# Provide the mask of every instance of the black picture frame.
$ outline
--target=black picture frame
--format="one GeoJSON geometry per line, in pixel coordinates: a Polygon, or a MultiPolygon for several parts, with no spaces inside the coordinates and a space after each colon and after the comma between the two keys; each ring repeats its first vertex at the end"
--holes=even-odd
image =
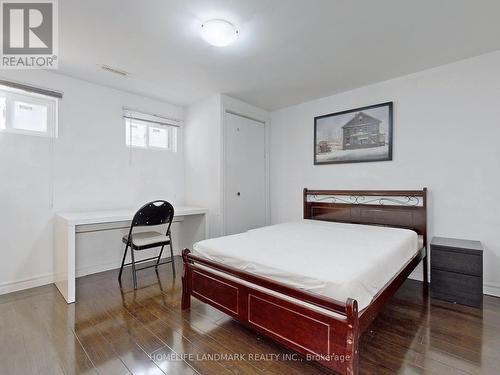
{"type": "Polygon", "coordinates": [[[393,101],[378,104],[366,106],[318,116],[314,118],[314,142],[313,147],[314,165],[352,163],[387,161],[391,161],[393,153],[393,101]],[[342,126],[335,125],[338,128],[342,128],[342,149],[337,149],[339,155],[343,153],[347,155],[337,156],[333,155],[334,151],[328,141],[318,139],[318,128],[322,119],[337,117],[345,118],[352,113],[352,119],[342,126]],[[370,119],[372,123],[364,128],[377,129],[379,133],[368,133],[368,140],[379,142],[372,146],[365,144],[352,141],[346,142],[352,138],[359,140],[359,134],[356,134],[357,137],[350,137],[346,136],[344,128],[349,124],[350,126],[358,126],[358,124],[350,125],[350,123],[355,121],[357,117],[360,121],[370,119]],[[384,108],[385,106],[387,110],[387,124],[383,125],[387,127],[387,134],[380,132],[380,125],[385,122],[369,115],[374,110],[379,110],[384,108]],[[382,148],[372,155],[367,155],[376,148],[382,148]],[[382,136],[384,136],[384,144],[382,147],[382,136]],[[322,146],[318,142],[325,142],[322,146]]]}

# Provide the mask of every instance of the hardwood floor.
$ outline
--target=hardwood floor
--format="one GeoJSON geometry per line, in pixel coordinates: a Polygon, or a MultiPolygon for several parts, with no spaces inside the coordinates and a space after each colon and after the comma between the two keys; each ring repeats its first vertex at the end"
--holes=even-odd
{"type": "MultiPolygon", "coordinates": [[[[240,325],[224,314],[193,299],[191,311],[180,313],[181,290],[180,275],[173,281],[170,266],[161,266],[159,279],[152,268],[139,273],[139,290],[133,291],[130,270],[124,271],[122,290],[117,281],[117,269],[77,279],[77,303],[68,305],[53,285],[0,296],[0,375],[16,374],[216,374],[332,374],[327,370],[306,362],[269,340],[240,325]]],[[[429,299],[423,292],[421,283],[408,279],[361,339],[360,374],[390,374],[497,374],[500,367],[500,298],[485,296],[483,310],[466,307],[429,299]]],[[[183,266],[178,258],[177,270],[183,266]]]]}

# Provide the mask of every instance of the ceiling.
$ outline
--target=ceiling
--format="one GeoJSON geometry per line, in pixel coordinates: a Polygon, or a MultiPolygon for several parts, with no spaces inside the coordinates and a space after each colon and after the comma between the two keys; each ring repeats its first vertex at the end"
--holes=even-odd
{"type": "Polygon", "coordinates": [[[276,109],[477,55],[500,49],[500,0],[221,0],[59,0],[60,38],[60,72],[90,81],[182,105],[188,105],[215,93],[224,93],[268,110],[276,109]],[[223,48],[211,47],[199,37],[200,22],[212,18],[224,18],[236,24],[240,31],[240,37],[233,45],[223,48]],[[101,70],[97,64],[105,64],[130,72],[131,76],[123,77],[101,70]]]}

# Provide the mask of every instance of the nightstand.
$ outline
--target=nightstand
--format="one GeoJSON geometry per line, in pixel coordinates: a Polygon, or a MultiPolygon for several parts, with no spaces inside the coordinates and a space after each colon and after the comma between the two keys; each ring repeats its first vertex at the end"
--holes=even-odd
{"type": "Polygon", "coordinates": [[[462,240],[458,239],[439,237],[434,237],[431,242],[430,246],[431,252],[430,260],[431,264],[431,297],[469,306],[481,307],[483,294],[483,248],[479,241],[462,240]]]}

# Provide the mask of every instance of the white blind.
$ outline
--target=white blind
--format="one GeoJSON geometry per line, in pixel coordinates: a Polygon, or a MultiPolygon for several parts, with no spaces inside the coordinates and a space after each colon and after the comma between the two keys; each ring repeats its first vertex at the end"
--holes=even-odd
{"type": "Polygon", "coordinates": [[[15,89],[21,90],[29,92],[62,99],[63,95],[61,91],[52,90],[21,83],[17,82],[0,79],[0,85],[1,85],[15,89]]]}
{"type": "Polygon", "coordinates": [[[127,119],[143,121],[166,126],[170,126],[181,127],[182,121],[178,119],[163,116],[159,115],[146,113],[141,111],[139,111],[124,107],[123,110],[123,117],[127,119]]]}

